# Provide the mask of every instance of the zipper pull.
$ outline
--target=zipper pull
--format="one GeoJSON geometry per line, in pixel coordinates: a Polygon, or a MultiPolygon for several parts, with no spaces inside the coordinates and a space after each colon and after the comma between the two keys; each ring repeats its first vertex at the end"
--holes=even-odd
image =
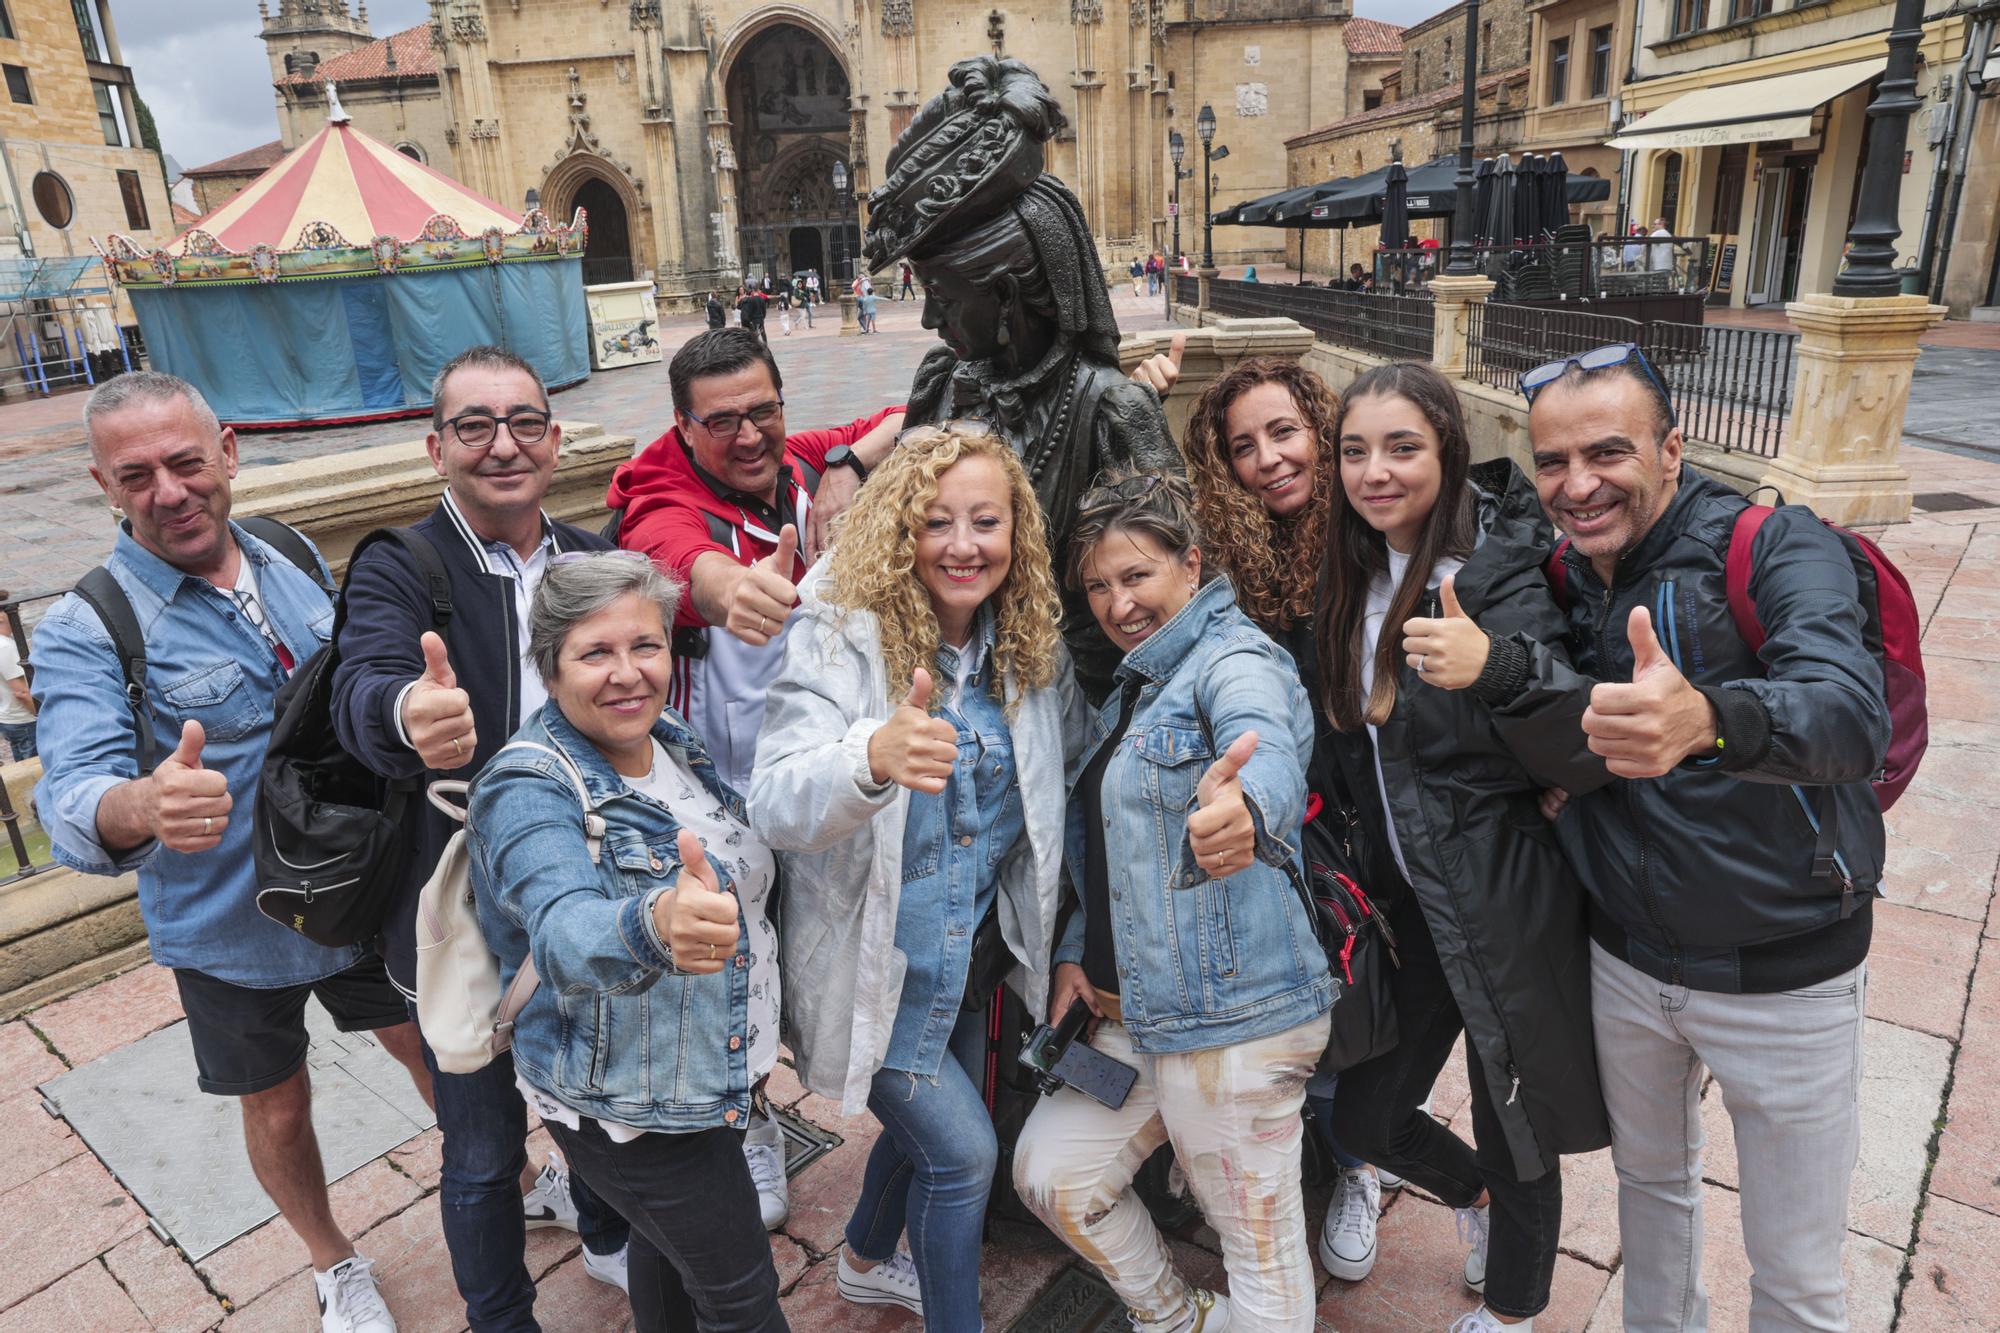
{"type": "Polygon", "coordinates": [[[1521,1081],[1519,1076],[1513,1077],[1509,1097],[1506,1102],[1506,1105],[1512,1105],[1516,1102],[1521,1081]]]}

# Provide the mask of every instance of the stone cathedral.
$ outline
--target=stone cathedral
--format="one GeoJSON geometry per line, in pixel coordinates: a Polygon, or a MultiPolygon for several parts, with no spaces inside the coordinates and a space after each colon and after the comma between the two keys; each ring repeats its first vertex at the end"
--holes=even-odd
{"type": "MultiPolygon", "coordinates": [[[[1284,141],[1362,106],[1344,35],[1352,0],[598,0],[430,0],[429,46],[412,59],[416,33],[375,38],[349,0],[278,0],[262,24],[277,86],[281,130],[314,122],[326,77],[334,77],[357,125],[514,209],[533,198],[553,217],[588,210],[587,282],[653,278],[663,306],[676,307],[751,273],[814,269],[840,279],[860,265],[861,210],[891,145],[959,58],[991,51],[1026,61],[1059,97],[1070,125],[1050,148],[1049,165],[1079,196],[1106,265],[1121,269],[1138,252],[1168,248],[1174,183],[1166,147],[1170,127],[1184,134],[1194,174],[1181,182],[1182,248],[1198,253],[1200,158],[1193,122],[1201,104],[1213,104],[1230,156],[1216,165],[1215,207],[1287,187],[1284,141]]],[[[1283,254],[1283,232],[1217,231],[1217,258],[1283,254]]]]}

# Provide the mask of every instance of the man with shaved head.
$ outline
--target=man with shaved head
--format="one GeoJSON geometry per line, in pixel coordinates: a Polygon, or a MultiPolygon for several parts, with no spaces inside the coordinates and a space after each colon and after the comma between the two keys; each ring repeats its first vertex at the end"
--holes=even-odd
{"type": "Polygon", "coordinates": [[[135,871],[153,959],[175,973],[202,1090],[239,1099],[248,1155],[258,1180],[310,1253],[323,1333],[394,1333],[371,1270],[331,1214],[311,1109],[304,1005],[315,995],[342,1031],[372,1031],[430,1099],[414,1027],[378,956],[359,948],[325,949],[259,913],[251,849],[252,807],[273,719],[273,699],[292,671],[326,644],[334,621],[327,569],[301,537],[294,557],[230,521],[237,442],[191,385],[168,374],[134,371],[103,383],[84,404],[92,474],[124,521],[105,566],[112,584],[61,599],[37,627],[34,650],[44,769],[34,800],[57,860],[83,873],[117,875],[135,871]],[[144,639],[144,696],[129,702],[111,623],[121,602],[144,639]]]}

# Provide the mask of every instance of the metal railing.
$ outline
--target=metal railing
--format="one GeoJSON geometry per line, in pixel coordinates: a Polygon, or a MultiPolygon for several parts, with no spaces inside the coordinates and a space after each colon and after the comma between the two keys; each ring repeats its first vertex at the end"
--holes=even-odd
{"type": "Polygon", "coordinates": [[[1199,278],[1170,271],[1170,303],[1192,307],[1198,305],[1199,295],[1199,278]]]}
{"type": "Polygon", "coordinates": [[[1434,305],[1428,297],[1385,295],[1314,286],[1212,280],[1209,285],[1209,308],[1219,314],[1248,317],[1286,316],[1312,330],[1319,339],[1396,360],[1430,360],[1433,352],[1434,305]]]}
{"type": "MultiPolygon", "coordinates": [[[[1602,300],[1638,296],[1703,294],[1714,275],[1709,236],[1600,238],[1587,241],[1481,244],[1472,247],[1476,271],[1495,282],[1494,301],[1602,300]]],[[[1450,255],[1437,249],[1413,247],[1374,251],[1372,281],[1377,291],[1407,291],[1422,285],[1442,273],[1450,255]]]]}
{"type": "Polygon", "coordinates": [[[1501,390],[1516,390],[1521,373],[1541,364],[1576,356],[1595,347],[1618,343],[1638,343],[1663,381],[1685,436],[1722,449],[1776,457],[1786,437],[1799,334],[1790,332],[1636,320],[1587,312],[1488,302],[1469,307],[1467,377],[1501,390]]]}

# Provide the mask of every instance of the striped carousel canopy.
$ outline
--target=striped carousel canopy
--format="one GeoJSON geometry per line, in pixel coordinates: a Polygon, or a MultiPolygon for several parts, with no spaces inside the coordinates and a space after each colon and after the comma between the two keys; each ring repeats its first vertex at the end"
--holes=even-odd
{"type": "Polygon", "coordinates": [[[329,243],[315,223],[332,229],[346,245],[365,248],[379,235],[412,241],[431,218],[441,214],[455,221],[464,234],[473,237],[494,226],[511,233],[522,227],[522,218],[435,170],[366,135],[344,120],[334,120],[267,170],[247,188],[193,226],[230,251],[243,253],[262,243],[280,251],[329,243]]]}

